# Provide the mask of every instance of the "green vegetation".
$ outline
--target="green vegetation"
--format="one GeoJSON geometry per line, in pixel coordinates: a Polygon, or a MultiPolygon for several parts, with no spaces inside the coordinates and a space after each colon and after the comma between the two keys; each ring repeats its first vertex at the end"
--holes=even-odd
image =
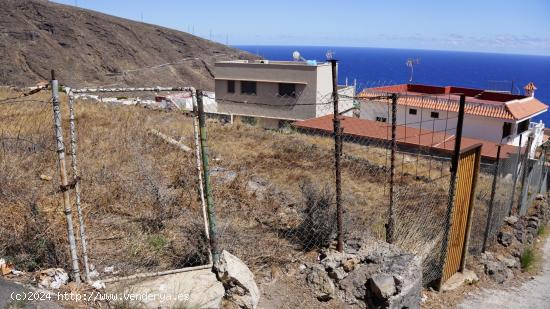
{"type": "Polygon", "coordinates": [[[545,228],[544,226],[540,226],[538,230],[537,231],[537,236],[540,236],[538,237],[545,235],[546,231],[545,232],[545,228]]]}
{"type": "Polygon", "coordinates": [[[528,248],[523,251],[520,261],[521,259],[521,266],[523,270],[527,271],[531,270],[536,261],[536,253],[534,248],[528,248]]]}
{"type": "Polygon", "coordinates": [[[149,243],[151,247],[155,250],[160,250],[164,248],[168,243],[168,242],[164,236],[159,234],[154,234],[149,237],[149,243]]]}

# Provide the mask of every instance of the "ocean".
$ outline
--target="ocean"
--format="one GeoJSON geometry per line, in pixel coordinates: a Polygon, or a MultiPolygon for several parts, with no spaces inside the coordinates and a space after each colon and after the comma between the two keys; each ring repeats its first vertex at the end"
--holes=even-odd
{"type": "MultiPolygon", "coordinates": [[[[303,58],[310,60],[326,60],[326,51],[331,50],[334,58],[339,60],[339,83],[343,84],[347,79],[350,84],[357,80],[358,90],[365,88],[391,84],[408,83],[410,76],[410,68],[405,65],[408,59],[418,60],[414,66],[413,83],[438,85],[445,86],[449,85],[505,91],[511,91],[523,94],[523,87],[530,82],[534,82],[537,88],[535,95],[540,101],[550,105],[550,56],[538,56],[464,52],[374,48],[334,47],[300,46],[253,46],[247,45],[236,47],[272,60],[292,60],[292,51],[299,51],[303,58]]],[[[535,121],[541,120],[550,127],[550,111],[535,118],[535,121]]]]}

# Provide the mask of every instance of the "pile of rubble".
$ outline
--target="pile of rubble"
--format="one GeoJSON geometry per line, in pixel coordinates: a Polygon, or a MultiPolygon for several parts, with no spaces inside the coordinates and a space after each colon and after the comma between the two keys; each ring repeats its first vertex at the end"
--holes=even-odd
{"type": "Polygon", "coordinates": [[[315,290],[317,299],[321,301],[328,301],[337,297],[349,305],[359,308],[420,308],[422,281],[422,271],[419,259],[413,255],[404,252],[392,245],[370,238],[361,238],[347,240],[345,254],[329,249],[322,251],[319,257],[319,263],[302,266],[302,272],[306,273],[306,283],[315,290]]]}
{"type": "Polygon", "coordinates": [[[540,230],[548,221],[550,212],[548,204],[542,196],[538,196],[535,204],[530,211],[530,215],[521,217],[511,216],[505,218],[505,224],[501,229],[497,236],[497,243],[492,247],[492,251],[487,251],[480,256],[480,264],[483,268],[483,272],[494,281],[498,283],[503,283],[515,277],[514,271],[519,272],[521,269],[521,258],[526,249],[530,248],[536,240],[540,230]]]}

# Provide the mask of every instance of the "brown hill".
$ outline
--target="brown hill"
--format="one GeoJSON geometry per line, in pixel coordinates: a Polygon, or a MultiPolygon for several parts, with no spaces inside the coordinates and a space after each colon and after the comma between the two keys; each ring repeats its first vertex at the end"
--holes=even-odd
{"type": "Polygon", "coordinates": [[[84,9],[38,0],[0,0],[0,70],[0,85],[30,86],[41,80],[48,79],[50,70],[55,69],[60,82],[73,87],[106,85],[119,86],[125,85],[136,86],[193,86],[208,89],[213,88],[212,68],[215,61],[240,58],[251,59],[256,57],[245,52],[186,33],[154,25],[132,21],[84,9]]]}

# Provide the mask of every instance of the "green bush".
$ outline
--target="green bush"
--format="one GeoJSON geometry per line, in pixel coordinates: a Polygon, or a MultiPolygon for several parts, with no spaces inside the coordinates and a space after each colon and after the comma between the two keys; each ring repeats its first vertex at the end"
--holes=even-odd
{"type": "Polygon", "coordinates": [[[535,250],[532,248],[528,248],[527,250],[526,248],[522,254],[520,261],[521,261],[521,266],[523,270],[530,270],[533,266],[535,262],[536,258],[535,250]]]}

